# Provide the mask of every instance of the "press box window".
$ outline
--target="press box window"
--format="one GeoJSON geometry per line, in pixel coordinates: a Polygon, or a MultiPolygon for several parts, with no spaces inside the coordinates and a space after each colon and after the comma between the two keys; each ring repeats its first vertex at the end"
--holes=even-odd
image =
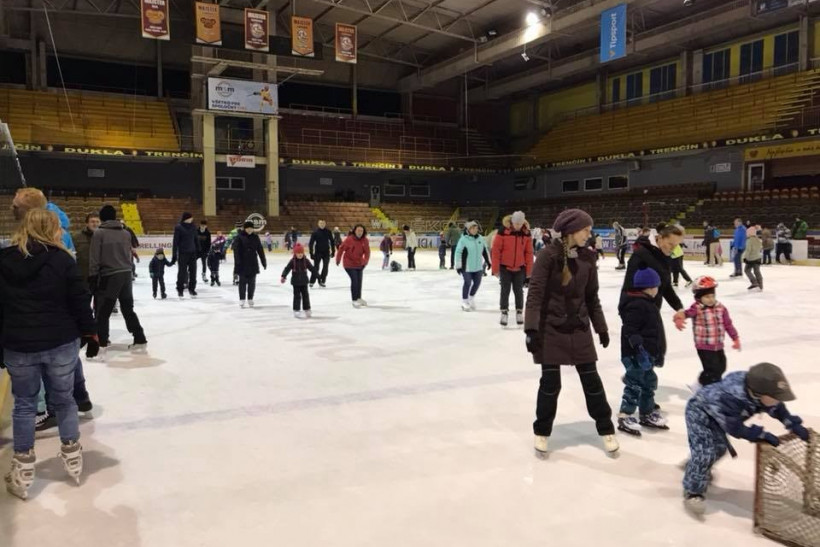
{"type": "Polygon", "coordinates": [[[245,179],[242,177],[216,177],[216,190],[228,190],[245,191],[245,179]]]}
{"type": "Polygon", "coordinates": [[[429,185],[411,185],[409,189],[409,193],[410,197],[419,197],[426,198],[430,197],[430,189],[429,185]]]}
{"type": "Polygon", "coordinates": [[[628,177],[624,176],[612,176],[608,178],[608,190],[623,190],[628,189],[628,177]]]}
{"type": "Polygon", "coordinates": [[[576,192],[580,191],[579,190],[579,180],[566,180],[562,182],[562,193],[576,192]]]}
{"type": "Polygon", "coordinates": [[[601,191],[603,188],[603,178],[591,178],[589,179],[585,179],[584,184],[584,191],[601,191]]]}
{"type": "Polygon", "coordinates": [[[401,184],[385,183],[383,190],[383,195],[391,197],[404,197],[406,194],[405,185],[401,184]]]}

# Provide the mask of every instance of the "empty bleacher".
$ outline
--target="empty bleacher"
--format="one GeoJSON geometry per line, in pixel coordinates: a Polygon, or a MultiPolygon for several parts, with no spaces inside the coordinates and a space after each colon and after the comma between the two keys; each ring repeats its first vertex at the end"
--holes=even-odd
{"type": "Polygon", "coordinates": [[[455,206],[444,203],[382,203],[380,208],[390,220],[396,223],[400,230],[405,224],[411,227],[416,231],[423,232],[442,231],[455,211],[455,206]]]}
{"type": "Polygon", "coordinates": [[[136,200],[140,213],[145,233],[149,235],[156,234],[165,234],[172,233],[175,225],[179,223],[183,212],[190,212],[197,223],[202,219],[202,205],[191,198],[169,198],[141,197],[136,200]]]}
{"type": "Polygon", "coordinates": [[[763,226],[772,228],[781,222],[790,227],[798,215],[809,224],[810,228],[820,228],[820,188],[813,187],[807,188],[776,189],[752,192],[732,191],[715,193],[712,197],[700,201],[694,211],[686,217],[700,226],[704,220],[712,222],[725,234],[729,234],[735,218],[740,218],[763,226]]]}
{"type": "Polygon", "coordinates": [[[31,91],[13,88],[0,88],[0,118],[9,124],[12,136],[16,143],[109,148],[129,148],[165,151],[178,151],[179,147],[172,118],[167,104],[157,99],[124,95],[72,91],[68,93],[68,104],[64,93],[55,91],[31,91]]]}
{"type": "Polygon", "coordinates": [[[569,119],[558,123],[540,139],[530,152],[539,161],[561,161],[579,158],[613,155],[637,150],[656,149],[694,143],[701,143],[722,138],[738,137],[757,134],[788,125],[809,104],[820,81],[820,70],[811,70],[705,92],[684,97],[569,119]]]}

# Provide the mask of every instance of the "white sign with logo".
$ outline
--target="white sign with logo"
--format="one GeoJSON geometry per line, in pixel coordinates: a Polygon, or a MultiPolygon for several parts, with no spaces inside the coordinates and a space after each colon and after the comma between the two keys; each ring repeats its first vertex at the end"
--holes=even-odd
{"type": "Polygon", "coordinates": [[[255,160],[255,156],[239,155],[226,155],[226,164],[228,167],[243,168],[255,168],[256,164],[255,160]]]}
{"type": "Polygon", "coordinates": [[[240,112],[258,114],[275,115],[278,111],[278,85],[259,82],[210,77],[208,81],[208,109],[232,112],[240,112]]]}

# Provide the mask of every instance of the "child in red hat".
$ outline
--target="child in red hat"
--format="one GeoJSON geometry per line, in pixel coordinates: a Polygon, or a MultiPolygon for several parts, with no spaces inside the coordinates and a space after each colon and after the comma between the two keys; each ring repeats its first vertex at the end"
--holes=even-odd
{"type": "Polygon", "coordinates": [[[311,308],[308,288],[309,280],[308,272],[315,274],[315,268],[313,264],[305,255],[302,243],[296,243],[293,250],[293,257],[283,270],[280,282],[284,284],[289,273],[292,271],[293,275],[291,279],[291,284],[293,288],[293,305],[294,317],[302,318],[302,309],[304,309],[304,318],[311,318],[311,308]]]}

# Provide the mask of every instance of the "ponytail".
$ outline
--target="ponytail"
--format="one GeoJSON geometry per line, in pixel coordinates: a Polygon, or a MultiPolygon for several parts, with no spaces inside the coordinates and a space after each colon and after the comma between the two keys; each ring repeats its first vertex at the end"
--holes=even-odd
{"type": "Polygon", "coordinates": [[[562,287],[566,287],[572,279],[572,274],[568,266],[570,245],[569,244],[569,237],[564,237],[560,239],[563,251],[562,287]]]}

